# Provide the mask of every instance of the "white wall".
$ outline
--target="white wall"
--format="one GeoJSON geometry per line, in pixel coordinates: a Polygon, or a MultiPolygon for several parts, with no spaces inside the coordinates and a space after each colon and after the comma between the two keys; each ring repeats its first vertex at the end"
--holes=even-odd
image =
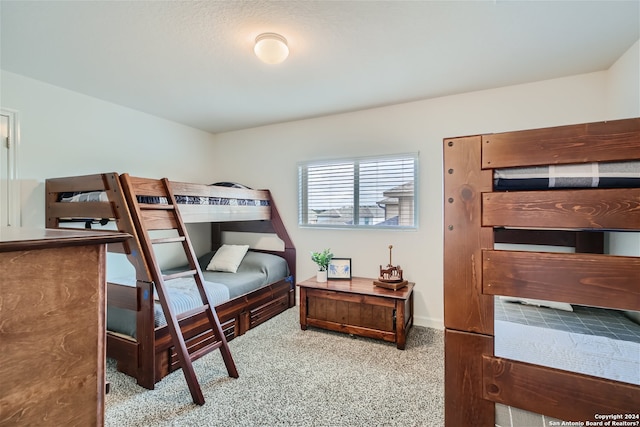
{"type": "Polygon", "coordinates": [[[446,137],[568,124],[600,120],[606,117],[606,71],[566,78],[416,102],[369,110],[234,132],[218,135],[218,149],[224,158],[243,158],[244,167],[239,168],[229,163],[221,170],[227,178],[252,186],[270,188],[298,252],[298,282],[314,275],[314,266],[309,257],[310,251],[330,247],[337,257],[351,257],[354,275],[372,277],[377,275],[379,266],[387,261],[389,243],[394,245],[394,262],[402,265],[408,279],[416,282],[415,308],[416,324],[428,326],[443,327],[443,291],[442,140],[446,137]],[[297,227],[297,209],[296,162],[312,159],[420,151],[419,228],[416,232],[305,229],[297,227]]]}
{"type": "MultiPolygon", "coordinates": [[[[352,257],[354,275],[372,277],[377,275],[378,266],[387,260],[389,243],[394,245],[394,261],[402,265],[408,279],[416,282],[415,321],[418,325],[443,327],[443,290],[442,140],[447,137],[506,131],[639,116],[640,94],[638,90],[638,42],[608,71],[404,104],[314,119],[268,126],[218,135],[218,152],[224,158],[242,158],[244,167],[240,168],[229,162],[219,171],[228,179],[256,187],[271,189],[280,212],[296,246],[298,255],[298,282],[314,275],[314,266],[309,257],[309,252],[329,247],[339,257],[352,257]],[[297,162],[313,159],[396,153],[420,151],[419,230],[409,232],[357,230],[316,230],[297,227],[297,162]]],[[[640,253],[640,247],[636,251],[637,238],[627,234],[625,239],[618,239],[613,242],[624,247],[626,252],[640,253]]]]}
{"type": "MultiPolygon", "coordinates": [[[[387,261],[389,243],[394,245],[394,261],[402,265],[408,279],[416,282],[415,321],[418,325],[443,327],[442,277],[442,140],[447,137],[560,125],[619,118],[639,116],[640,95],[638,91],[638,46],[637,42],[609,71],[471,93],[222,134],[215,136],[165,120],[4,71],[0,75],[0,106],[19,111],[21,124],[19,175],[23,182],[22,225],[41,227],[44,223],[44,179],[48,177],[115,171],[150,177],[162,177],[193,182],[236,181],[257,188],[271,188],[280,212],[298,251],[298,282],[314,275],[314,266],[309,257],[310,251],[330,247],[338,257],[352,257],[354,275],[375,276],[379,265],[387,261]],[[403,232],[381,231],[316,230],[297,228],[297,207],[296,162],[313,159],[406,152],[420,151],[419,230],[403,232]]],[[[621,244],[633,249],[640,240],[633,238],[621,244]]]]}
{"type": "Polygon", "coordinates": [[[0,75],[1,81],[0,106],[18,111],[20,124],[20,138],[18,172],[22,185],[22,226],[44,226],[44,178],[108,172],[117,172],[154,178],[169,177],[176,180],[207,182],[211,179],[211,163],[208,158],[213,157],[215,136],[189,127],[12,73],[3,70],[0,75]]]}
{"type": "Polygon", "coordinates": [[[607,74],[607,117],[612,119],[640,117],[640,39],[623,54],[616,63],[611,67],[607,74]]]}

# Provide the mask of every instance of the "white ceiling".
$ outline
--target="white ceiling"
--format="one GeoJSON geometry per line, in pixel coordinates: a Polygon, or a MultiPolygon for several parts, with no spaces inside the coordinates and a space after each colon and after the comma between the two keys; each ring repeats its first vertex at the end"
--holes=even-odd
{"type": "Polygon", "coordinates": [[[214,133],[472,91],[590,72],[606,70],[640,38],[640,0],[613,1],[180,1],[0,1],[0,68],[214,133]],[[288,60],[278,66],[262,64],[252,53],[254,38],[262,32],[277,32],[288,38],[290,53],[288,60]]]}

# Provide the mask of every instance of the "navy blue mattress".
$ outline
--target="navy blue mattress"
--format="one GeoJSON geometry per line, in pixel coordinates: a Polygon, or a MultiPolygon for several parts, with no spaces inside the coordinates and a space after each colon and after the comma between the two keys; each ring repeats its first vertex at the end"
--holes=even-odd
{"type": "Polygon", "coordinates": [[[518,168],[498,169],[494,170],[494,191],[515,191],[572,188],[635,188],[640,187],[640,161],[588,163],[583,164],[539,166],[518,168]]]}

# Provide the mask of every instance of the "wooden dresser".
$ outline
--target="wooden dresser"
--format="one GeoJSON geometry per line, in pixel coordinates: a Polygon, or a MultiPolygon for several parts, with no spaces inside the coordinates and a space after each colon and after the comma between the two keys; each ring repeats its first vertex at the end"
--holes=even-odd
{"type": "Polygon", "coordinates": [[[129,235],[121,233],[5,227],[0,229],[0,425],[103,426],[104,420],[105,366],[105,334],[106,244],[124,241],[129,235]]]}

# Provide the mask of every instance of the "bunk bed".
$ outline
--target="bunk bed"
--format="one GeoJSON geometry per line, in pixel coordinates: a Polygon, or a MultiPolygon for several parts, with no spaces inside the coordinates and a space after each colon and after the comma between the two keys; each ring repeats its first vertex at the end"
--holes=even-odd
{"type": "Polygon", "coordinates": [[[640,118],[443,139],[444,168],[444,298],[445,320],[445,421],[447,426],[475,425],[495,426],[497,407],[503,405],[582,425],[604,421],[625,421],[637,426],[640,394],[640,326],[625,314],[640,311],[640,257],[606,254],[604,231],[635,232],[640,230],[640,118]],[[607,348],[604,362],[595,355],[587,363],[592,369],[570,371],[566,365],[542,365],[537,358],[526,358],[538,349],[545,354],[564,354],[570,362],[598,347],[607,348]],[[549,328],[572,322],[572,316],[593,316],[582,325],[597,324],[601,330],[620,331],[620,337],[603,337],[603,333],[580,330],[560,332],[549,328]],[[605,179],[587,177],[588,185],[572,182],[577,169],[598,170],[605,179]],[[628,365],[626,372],[605,373],[621,356],[628,365]],[[534,337],[533,330],[551,338],[551,347],[543,347],[534,337]],[[500,247],[502,243],[535,245],[531,251],[500,247]],[[541,316],[541,312],[550,313],[556,319],[526,321],[527,316],[541,316]],[[559,246],[574,248],[560,253],[547,249],[559,246]],[[511,329],[517,322],[527,324],[528,329],[511,329]],[[609,167],[620,171],[620,180],[615,178],[609,167]],[[573,347],[562,349],[560,344],[573,343],[573,347]],[[563,167],[567,176],[556,176],[563,167]],[[535,339],[533,347],[522,347],[535,339]]]}
{"type": "MultiPolygon", "coordinates": [[[[211,252],[197,258],[204,277],[209,300],[213,303],[226,339],[230,340],[295,305],[295,250],[268,190],[255,190],[236,185],[212,185],[178,182],[170,182],[183,223],[211,223],[211,252]],[[273,234],[280,238],[283,247],[277,250],[250,249],[238,268],[238,275],[207,271],[207,267],[215,252],[224,246],[224,236],[226,231],[273,234]],[[259,268],[270,270],[257,283],[224,285],[225,275],[240,283],[244,264],[256,264],[265,259],[278,265],[276,274],[262,263],[259,268]]],[[[135,277],[110,278],[107,284],[107,357],[115,359],[119,370],[135,378],[138,384],[151,390],[163,377],[180,368],[179,359],[156,296],[153,275],[155,258],[145,253],[142,243],[143,232],[132,218],[132,213],[143,204],[160,203],[164,201],[151,198],[126,198],[136,185],[137,194],[146,194],[142,188],[156,181],[130,177],[126,174],[103,173],[90,175],[47,179],[45,183],[46,197],[46,228],[76,228],[78,222],[86,228],[103,228],[127,232],[133,237],[122,244],[108,245],[109,252],[125,254],[135,271],[135,277]]],[[[197,352],[217,340],[206,316],[202,311],[189,316],[190,305],[181,309],[187,313],[186,318],[180,320],[180,327],[189,352],[197,352]]],[[[185,280],[175,279],[176,286],[169,289],[169,294],[184,296],[185,280]]],[[[172,275],[171,269],[162,273],[172,275]]]]}

